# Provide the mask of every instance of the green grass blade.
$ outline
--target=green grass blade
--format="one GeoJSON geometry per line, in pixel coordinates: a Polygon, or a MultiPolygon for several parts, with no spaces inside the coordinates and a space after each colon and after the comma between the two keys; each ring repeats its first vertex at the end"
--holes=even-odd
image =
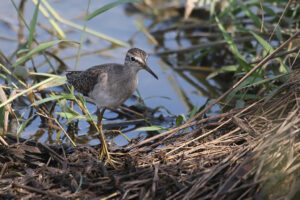
{"type": "Polygon", "coordinates": [[[264,84],[273,80],[275,80],[288,75],[288,73],[284,73],[286,74],[280,74],[273,77],[267,78],[260,80],[257,81],[253,83],[247,85],[242,88],[242,89],[252,87],[256,87],[260,85],[264,84]]]}
{"type": "Polygon", "coordinates": [[[138,2],[135,0],[119,0],[112,3],[109,3],[98,9],[92,13],[88,15],[86,19],[89,20],[90,20],[100,14],[110,9],[119,5],[120,4],[134,2],[138,2]]]}
{"type": "Polygon", "coordinates": [[[33,72],[29,72],[29,75],[32,76],[42,76],[51,77],[55,78],[51,81],[39,87],[37,90],[42,90],[47,88],[54,87],[66,84],[66,76],[61,76],[53,74],[45,73],[39,73],[33,72]]]}
{"type": "Polygon", "coordinates": [[[237,94],[244,86],[248,85],[248,84],[253,82],[253,78],[251,77],[250,77],[245,80],[239,85],[230,92],[227,96],[225,100],[224,106],[229,105],[230,102],[237,94]]]}
{"type": "Polygon", "coordinates": [[[240,108],[244,108],[246,104],[244,100],[240,99],[238,99],[235,104],[235,108],[238,108],[236,109],[240,108]]]}
{"type": "MultiPolygon", "coordinates": [[[[53,16],[56,20],[62,23],[79,30],[82,30],[83,28],[82,26],[65,19],[60,16],[51,6],[46,0],[41,0],[43,4],[47,9],[53,16]]],[[[109,36],[103,34],[99,32],[97,32],[91,29],[87,28],[86,27],[86,32],[100,38],[108,41],[114,44],[121,46],[128,46],[130,45],[119,40],[113,38],[109,36]]],[[[33,0],[35,1],[37,0],[33,0]]]]}
{"type": "Polygon", "coordinates": [[[251,99],[258,100],[262,98],[262,96],[254,94],[247,94],[249,93],[244,94],[240,93],[242,94],[236,94],[235,97],[237,100],[237,101],[242,100],[243,102],[243,99],[251,99]]]}
{"type": "MultiPolygon", "coordinates": [[[[265,40],[257,34],[255,32],[251,31],[250,32],[263,47],[267,52],[269,54],[273,52],[274,50],[272,46],[265,40]]],[[[284,62],[283,62],[281,58],[275,58],[275,60],[277,60],[280,64],[280,72],[286,73],[288,72],[288,68],[284,62]]]]}
{"type": "Polygon", "coordinates": [[[219,69],[218,69],[211,73],[205,78],[207,79],[211,79],[215,77],[220,74],[228,72],[236,72],[239,66],[237,65],[227,65],[229,66],[224,66],[219,69]]]}
{"type": "Polygon", "coordinates": [[[280,42],[280,43],[283,42],[283,37],[281,33],[280,26],[276,26],[275,28],[275,32],[276,36],[280,42]]]}
{"type": "Polygon", "coordinates": [[[265,40],[257,34],[255,32],[251,31],[250,32],[263,47],[267,52],[268,53],[272,53],[274,50],[272,46],[265,40]]]}
{"type": "MultiPolygon", "coordinates": [[[[1,69],[6,73],[9,75],[15,77],[13,78],[17,78],[16,79],[19,83],[25,87],[26,87],[26,84],[22,81],[13,75],[14,74],[10,72],[5,66],[0,63],[0,69],[1,69]]],[[[17,88],[18,88],[17,85],[16,86],[13,82],[12,85],[13,85],[17,88]]]]}
{"type": "Polygon", "coordinates": [[[286,83],[276,88],[266,96],[263,104],[265,104],[271,100],[273,97],[274,99],[274,96],[278,94],[278,92],[282,90],[282,89],[286,87],[291,83],[286,83]]]}
{"type": "Polygon", "coordinates": [[[225,39],[230,47],[232,52],[236,58],[243,67],[247,67],[249,66],[244,58],[240,53],[237,47],[232,38],[227,32],[224,27],[220,22],[218,17],[216,15],[215,19],[219,28],[221,31],[225,39]]]}
{"type": "Polygon", "coordinates": [[[0,110],[0,129],[2,129],[3,131],[4,127],[5,115],[6,110],[5,107],[1,107],[0,110]]]}
{"type": "Polygon", "coordinates": [[[63,95],[55,95],[38,101],[36,101],[30,105],[33,106],[38,105],[44,103],[55,100],[63,99],[67,99],[71,100],[69,99],[74,99],[74,96],[71,94],[67,94],[63,95]]]}
{"type": "MultiPolygon", "coordinates": [[[[57,37],[62,40],[66,38],[66,36],[64,32],[59,26],[54,19],[53,20],[51,16],[48,12],[41,4],[39,7],[39,9],[43,15],[47,18],[49,22],[53,27],[55,30],[57,34],[57,37]]],[[[34,4],[38,4],[37,0],[32,0],[34,4]]],[[[43,0],[38,0],[41,1],[43,0]]]]}
{"type": "Polygon", "coordinates": [[[163,130],[167,130],[170,128],[159,126],[150,126],[148,127],[143,127],[135,129],[134,131],[158,131],[163,130]]]}
{"type": "Polygon", "coordinates": [[[11,84],[12,84],[13,87],[17,89],[18,89],[18,86],[11,80],[6,76],[5,75],[0,73],[0,77],[5,80],[11,84]]]}
{"type": "Polygon", "coordinates": [[[140,20],[137,20],[134,22],[138,29],[145,34],[146,37],[155,45],[159,45],[159,43],[155,38],[144,25],[140,20]]]}
{"type": "Polygon", "coordinates": [[[251,10],[251,8],[247,7],[250,5],[245,6],[247,5],[244,5],[244,3],[237,1],[238,4],[242,9],[247,16],[252,20],[256,27],[260,28],[261,26],[261,21],[251,10]]]}
{"type": "Polygon", "coordinates": [[[68,119],[72,119],[72,120],[79,117],[79,118],[83,118],[85,117],[75,114],[77,113],[71,112],[56,112],[56,114],[68,119]]]}
{"type": "Polygon", "coordinates": [[[97,117],[93,116],[92,117],[91,119],[89,116],[84,116],[77,113],[71,112],[56,112],[56,114],[62,117],[67,119],[68,120],[64,123],[67,124],[75,120],[83,120],[85,121],[93,119],[91,120],[96,121],[97,121],[97,117]]]}
{"type": "Polygon", "coordinates": [[[238,49],[232,38],[227,32],[225,29],[225,28],[221,23],[218,17],[215,17],[215,19],[219,28],[221,31],[225,39],[229,45],[231,49],[235,56],[240,57],[242,57],[241,54],[240,54],[238,49]]]}
{"type": "Polygon", "coordinates": [[[54,40],[56,41],[52,41],[44,43],[39,44],[38,46],[30,51],[25,55],[17,60],[12,66],[13,67],[15,67],[23,63],[27,60],[32,56],[45,50],[48,48],[49,48],[59,43],[64,42],[70,42],[72,41],[62,40],[54,40]]]}
{"type": "Polygon", "coordinates": [[[185,115],[183,114],[181,114],[176,117],[176,122],[175,123],[177,127],[181,125],[185,122],[187,121],[185,115]]]}
{"type": "Polygon", "coordinates": [[[17,131],[17,132],[16,134],[19,139],[20,134],[23,132],[27,125],[36,115],[34,115],[32,116],[23,122],[22,124],[17,131]]]}
{"type": "Polygon", "coordinates": [[[38,91],[45,90],[43,89],[54,87],[60,86],[66,84],[66,77],[64,76],[52,76],[56,78],[51,81],[37,88],[38,91]]]}
{"type": "Polygon", "coordinates": [[[38,2],[35,8],[34,14],[30,24],[30,29],[28,41],[28,47],[30,50],[31,46],[34,36],[36,25],[38,14],[40,2],[40,0],[38,0],[38,2]]]}
{"type": "MultiPolygon", "coordinates": [[[[81,38],[78,48],[76,59],[75,63],[74,70],[77,71],[78,66],[81,53],[82,45],[83,44],[86,31],[87,21],[87,20],[85,17],[84,24],[81,34],[81,38]]],[[[89,12],[90,2],[91,0],[88,1],[88,6],[86,12],[86,16],[88,16],[89,12]]],[[[73,91],[72,92],[73,94],[73,91]]]]}
{"type": "Polygon", "coordinates": [[[31,87],[27,89],[26,89],[19,93],[11,97],[4,102],[3,101],[0,105],[0,108],[11,102],[17,98],[37,88],[51,81],[57,77],[51,77],[47,79],[38,83],[31,87]]]}
{"type": "Polygon", "coordinates": [[[29,72],[29,75],[32,76],[39,76],[54,77],[58,77],[58,75],[54,74],[47,73],[37,72],[29,72]]]}
{"type": "Polygon", "coordinates": [[[190,112],[188,116],[189,118],[189,119],[193,118],[196,114],[198,110],[199,110],[197,105],[196,104],[190,112]]]}

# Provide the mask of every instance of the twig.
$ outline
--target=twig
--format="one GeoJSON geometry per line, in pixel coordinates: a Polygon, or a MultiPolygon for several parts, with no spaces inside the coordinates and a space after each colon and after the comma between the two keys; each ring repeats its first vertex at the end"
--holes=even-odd
{"type": "Polygon", "coordinates": [[[261,14],[262,15],[261,18],[262,18],[261,21],[261,25],[260,32],[263,32],[264,28],[264,13],[263,4],[263,0],[261,0],[260,3],[260,7],[262,11],[261,14]]]}
{"type": "Polygon", "coordinates": [[[299,47],[297,54],[294,59],[294,60],[291,65],[291,67],[292,69],[294,65],[299,56],[300,50],[300,49],[299,47]]]}
{"type": "Polygon", "coordinates": [[[165,33],[166,32],[177,30],[177,31],[180,30],[197,29],[207,29],[213,27],[211,26],[215,27],[217,26],[216,24],[212,24],[208,23],[207,24],[199,23],[196,23],[192,24],[185,24],[180,26],[176,25],[163,29],[162,29],[155,31],[151,32],[152,35],[156,35],[165,33]]]}
{"type": "Polygon", "coordinates": [[[5,146],[9,146],[8,145],[4,139],[3,140],[2,136],[0,136],[0,140],[5,146]]]}
{"type": "Polygon", "coordinates": [[[124,106],[119,106],[120,109],[121,107],[121,109],[132,113],[140,117],[144,118],[144,115],[133,110],[124,106]]]}
{"type": "Polygon", "coordinates": [[[275,31],[280,23],[283,17],[286,12],[288,7],[290,7],[290,5],[292,2],[292,0],[289,0],[285,7],[285,8],[280,17],[279,20],[273,30],[269,38],[269,40],[270,42],[272,38],[275,32],[275,31]]]}
{"type": "MultiPolygon", "coordinates": [[[[294,48],[296,49],[288,50],[290,51],[281,52],[277,54],[272,56],[270,59],[271,59],[284,56],[289,54],[298,52],[299,50],[299,48],[294,48]]],[[[264,59],[260,59],[247,63],[250,64],[256,64],[262,61],[264,59]]]]}
{"type": "Polygon", "coordinates": [[[49,147],[46,145],[42,143],[39,143],[37,144],[41,146],[48,151],[51,156],[52,153],[52,157],[53,156],[55,160],[59,162],[63,165],[67,162],[68,162],[65,158],[61,156],[49,147]]]}
{"type": "MultiPolygon", "coordinates": [[[[162,55],[176,53],[180,53],[194,50],[202,48],[205,48],[217,46],[227,44],[227,41],[225,40],[219,40],[221,41],[212,42],[196,45],[190,47],[177,49],[178,50],[170,50],[162,52],[160,52],[154,53],[157,55],[162,55]]],[[[248,41],[254,38],[255,37],[249,36],[245,37],[244,37],[233,39],[234,42],[243,42],[248,41]]]]}
{"type": "Polygon", "coordinates": [[[206,137],[212,133],[213,133],[217,130],[218,130],[226,124],[230,122],[232,120],[231,118],[227,120],[221,124],[217,127],[197,137],[191,140],[190,140],[183,144],[177,147],[166,153],[166,155],[171,154],[171,153],[176,151],[191,143],[200,139],[206,137]]]}
{"type": "Polygon", "coordinates": [[[54,120],[56,123],[68,138],[74,147],[75,145],[76,147],[76,144],[65,130],[61,125],[56,118],[53,118],[49,116],[47,116],[44,114],[39,112],[35,112],[39,115],[42,116],[51,120],[54,120]]]}
{"type": "Polygon", "coordinates": [[[0,175],[0,179],[1,179],[5,172],[8,168],[8,164],[6,163],[4,163],[1,170],[0,175]]]}
{"type": "Polygon", "coordinates": [[[151,191],[152,195],[152,199],[155,199],[156,190],[158,183],[159,179],[158,172],[158,164],[155,164],[154,167],[155,168],[154,172],[154,176],[152,182],[152,186],[151,190],[153,191],[151,191]]]}
{"type": "Polygon", "coordinates": [[[40,190],[40,189],[29,186],[17,184],[18,183],[13,183],[13,186],[25,189],[26,190],[37,193],[42,194],[53,197],[56,199],[63,200],[67,200],[67,198],[65,198],[59,195],[55,194],[51,192],[40,190]]]}
{"type": "Polygon", "coordinates": [[[159,134],[142,141],[141,142],[137,144],[132,147],[131,148],[131,149],[136,148],[142,145],[159,138],[164,136],[174,134],[179,131],[186,128],[203,123],[209,121],[214,120],[225,117],[229,116],[239,111],[234,111],[232,112],[225,113],[215,116],[211,117],[194,122],[192,122],[186,123],[181,126],[159,134]]]}

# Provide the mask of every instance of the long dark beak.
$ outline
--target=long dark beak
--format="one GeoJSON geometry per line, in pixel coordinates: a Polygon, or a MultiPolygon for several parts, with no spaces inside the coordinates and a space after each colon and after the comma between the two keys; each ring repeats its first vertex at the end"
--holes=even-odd
{"type": "Polygon", "coordinates": [[[143,67],[143,68],[156,78],[158,81],[158,78],[156,74],[145,64],[143,67]]]}

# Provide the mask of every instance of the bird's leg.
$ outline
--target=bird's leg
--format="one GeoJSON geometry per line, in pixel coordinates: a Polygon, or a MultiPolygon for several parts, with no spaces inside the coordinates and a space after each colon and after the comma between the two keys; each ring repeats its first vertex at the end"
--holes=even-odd
{"type": "Polygon", "coordinates": [[[115,169],[115,167],[113,161],[110,156],[110,154],[107,145],[104,132],[103,133],[102,125],[102,121],[104,113],[106,109],[105,107],[99,112],[97,122],[97,128],[99,132],[100,138],[99,138],[101,142],[101,152],[100,156],[101,160],[105,155],[106,157],[106,162],[110,163],[115,169]]]}
{"type": "Polygon", "coordinates": [[[102,121],[104,113],[106,109],[105,107],[103,108],[102,108],[101,112],[98,108],[97,114],[98,112],[97,126],[100,127],[100,125],[102,130],[102,121]]]}
{"type": "Polygon", "coordinates": [[[101,158],[103,158],[103,154],[108,156],[109,158],[109,153],[107,147],[107,145],[104,133],[103,132],[102,125],[102,121],[104,113],[106,109],[107,108],[101,108],[103,109],[99,111],[98,114],[97,124],[97,128],[100,134],[100,139],[102,148],[101,153],[101,158]]]}

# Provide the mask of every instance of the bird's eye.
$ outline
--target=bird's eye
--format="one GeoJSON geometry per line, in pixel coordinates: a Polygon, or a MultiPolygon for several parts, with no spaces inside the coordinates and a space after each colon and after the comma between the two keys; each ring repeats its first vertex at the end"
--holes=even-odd
{"type": "Polygon", "coordinates": [[[135,61],[136,59],[133,57],[131,57],[131,61],[135,61]]]}

